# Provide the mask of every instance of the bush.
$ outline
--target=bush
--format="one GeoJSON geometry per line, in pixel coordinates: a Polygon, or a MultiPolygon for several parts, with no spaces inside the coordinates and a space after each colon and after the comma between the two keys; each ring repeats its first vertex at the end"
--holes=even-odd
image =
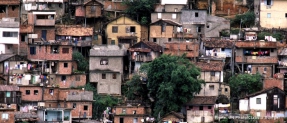
{"type": "Polygon", "coordinates": [[[258,34],[258,40],[265,40],[265,36],[273,36],[271,37],[276,38],[277,42],[278,41],[283,39],[283,35],[280,33],[274,33],[274,34],[267,32],[262,32],[258,34]]]}

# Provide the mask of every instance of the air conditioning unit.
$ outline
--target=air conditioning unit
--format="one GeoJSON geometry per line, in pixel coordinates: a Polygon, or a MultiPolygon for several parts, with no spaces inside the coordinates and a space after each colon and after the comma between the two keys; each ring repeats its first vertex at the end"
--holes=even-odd
{"type": "Polygon", "coordinates": [[[122,2],[122,0],[112,0],[112,2],[122,2]]]}

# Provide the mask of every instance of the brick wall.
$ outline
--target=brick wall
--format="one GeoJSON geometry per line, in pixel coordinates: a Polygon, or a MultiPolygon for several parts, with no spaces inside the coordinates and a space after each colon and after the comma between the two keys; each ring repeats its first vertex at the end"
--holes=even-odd
{"type": "Polygon", "coordinates": [[[252,74],[256,74],[258,72],[263,75],[263,76],[268,78],[273,77],[273,73],[272,75],[273,71],[273,67],[269,65],[270,66],[258,65],[252,65],[252,69],[251,72],[252,74]],[[264,74],[264,68],[266,68],[266,72],[264,74]]]}
{"type": "Polygon", "coordinates": [[[75,74],[71,75],[60,75],[56,77],[56,79],[55,83],[52,84],[59,85],[60,88],[68,88],[73,87],[84,86],[86,83],[86,74],[75,74]],[[66,82],[62,81],[62,76],[66,76],[66,81],[64,81],[66,82]],[[79,77],[80,77],[78,82],[76,78],[79,77]]]}
{"type": "Polygon", "coordinates": [[[117,115],[124,114],[122,112],[124,108],[126,110],[126,114],[133,114],[133,111],[136,111],[136,114],[145,114],[145,108],[143,107],[131,106],[127,107],[129,106],[124,106],[120,107],[115,107],[115,115],[117,115]]]}
{"type": "Polygon", "coordinates": [[[60,61],[58,62],[58,66],[59,70],[58,68],[58,74],[71,74],[72,72],[72,67],[73,69],[72,64],[74,62],[70,61],[60,61]]]}
{"type": "Polygon", "coordinates": [[[91,7],[93,6],[86,6],[86,17],[100,17],[101,15],[101,6],[97,5],[95,6],[95,10],[96,8],[95,12],[91,12],[91,7]]]}
{"type": "Polygon", "coordinates": [[[79,118],[80,113],[81,111],[81,117],[83,117],[85,111],[86,113],[87,118],[91,118],[92,116],[92,102],[71,102],[67,102],[67,108],[73,108],[73,104],[75,103],[76,104],[76,108],[75,108],[71,111],[72,117],[73,118],[79,118]],[[88,106],[88,109],[86,110],[84,110],[84,106],[88,106]]]}
{"type": "MultiPolygon", "coordinates": [[[[11,5],[13,6],[9,6],[8,9],[7,15],[9,15],[7,17],[14,17],[18,18],[19,16],[19,6],[17,5],[11,5]]],[[[0,18],[6,17],[6,14],[6,13],[1,12],[0,14],[0,18]]]]}
{"type": "Polygon", "coordinates": [[[59,53],[55,54],[51,53],[53,49],[51,49],[51,45],[46,45],[48,46],[35,46],[36,48],[36,54],[31,56],[30,51],[29,49],[28,52],[27,58],[30,59],[39,59],[46,60],[44,59],[49,60],[72,60],[72,46],[60,46],[58,47],[59,53]],[[69,48],[69,53],[64,53],[63,55],[62,50],[62,48],[65,48],[63,47],[68,48],[69,48]]]}
{"type": "Polygon", "coordinates": [[[15,120],[14,116],[14,112],[9,112],[3,111],[5,112],[0,112],[0,117],[1,115],[0,122],[3,123],[14,123],[15,122],[14,118],[15,120]],[[2,114],[8,114],[8,119],[7,120],[2,118],[2,114]]]}
{"type": "Polygon", "coordinates": [[[135,117],[136,118],[137,118],[138,123],[142,122],[141,121],[142,118],[143,120],[143,117],[139,117],[135,116],[136,117],[132,116],[124,116],[118,117],[120,116],[115,116],[114,119],[114,123],[120,123],[120,118],[123,118],[124,122],[125,123],[135,123],[133,122],[135,117]]]}
{"type": "Polygon", "coordinates": [[[284,80],[282,79],[269,78],[265,78],[263,82],[263,88],[277,87],[283,90],[284,88],[284,80]]]}
{"type": "Polygon", "coordinates": [[[46,87],[44,91],[44,100],[47,101],[51,101],[58,100],[59,88],[47,87],[46,87]]]}
{"type": "Polygon", "coordinates": [[[42,100],[42,87],[38,86],[19,86],[19,88],[21,92],[22,100],[25,101],[38,101],[42,100]],[[34,90],[38,90],[38,94],[36,95],[34,94],[34,90]],[[26,90],[29,90],[30,92],[30,94],[26,94],[26,90]]]}
{"type": "Polygon", "coordinates": [[[53,27],[34,27],[34,34],[38,34],[38,36],[39,40],[42,36],[42,30],[47,30],[46,36],[46,40],[48,41],[51,40],[55,40],[55,28],[53,27]]]}

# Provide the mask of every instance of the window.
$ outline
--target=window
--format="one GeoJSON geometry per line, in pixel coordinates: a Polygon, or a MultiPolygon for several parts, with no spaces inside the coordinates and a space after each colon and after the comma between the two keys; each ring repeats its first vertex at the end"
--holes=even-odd
{"type": "Polygon", "coordinates": [[[101,65],[108,65],[108,59],[101,59],[100,64],[101,65]]]}
{"type": "Polygon", "coordinates": [[[73,103],[73,108],[76,108],[76,103],[73,103]]]}
{"type": "Polygon", "coordinates": [[[162,18],[162,14],[160,13],[158,13],[158,19],[161,19],[162,18]]]}
{"type": "Polygon", "coordinates": [[[3,32],[2,38],[3,37],[18,37],[18,32],[3,32]]]}
{"type": "Polygon", "coordinates": [[[271,13],[267,13],[267,18],[271,18],[271,13]]]}
{"type": "Polygon", "coordinates": [[[208,25],[205,27],[210,28],[210,26],[208,25]]]}
{"type": "Polygon", "coordinates": [[[261,104],[261,98],[256,98],[256,104],[261,104]]]}
{"type": "Polygon", "coordinates": [[[136,114],[136,110],[133,110],[133,114],[136,114]]]}
{"type": "Polygon", "coordinates": [[[102,79],[106,79],[106,74],[102,74],[102,79]]]}
{"type": "Polygon", "coordinates": [[[36,53],[36,47],[30,47],[30,55],[35,55],[36,53]]]}
{"type": "Polygon", "coordinates": [[[212,109],[212,106],[208,106],[208,109],[212,109]]]}
{"type": "Polygon", "coordinates": [[[221,51],[225,51],[225,48],[221,48],[221,51]]]}
{"type": "Polygon", "coordinates": [[[287,18],[287,13],[285,13],[285,18],[287,18]]]}
{"type": "Polygon", "coordinates": [[[61,7],[63,6],[62,3],[60,3],[58,4],[59,8],[63,8],[61,7]]]}
{"type": "Polygon", "coordinates": [[[176,14],[172,14],[172,19],[176,19],[176,14]]]}
{"type": "Polygon", "coordinates": [[[116,26],[112,26],[112,33],[118,33],[118,27],[116,26]]]}
{"type": "Polygon", "coordinates": [[[68,67],[68,63],[64,63],[64,68],[67,68],[68,67]]]}
{"type": "Polygon", "coordinates": [[[270,49],[270,52],[274,52],[274,49],[270,49]]]}
{"type": "Polygon", "coordinates": [[[199,110],[203,110],[203,106],[201,106],[200,105],[199,110]]]}
{"type": "Polygon", "coordinates": [[[197,28],[197,32],[201,32],[201,27],[199,25],[197,28]]]}
{"type": "Polygon", "coordinates": [[[91,6],[91,13],[94,13],[96,10],[96,6],[91,6]]]}
{"type": "Polygon", "coordinates": [[[38,95],[38,90],[34,90],[34,95],[38,95]]]}
{"type": "Polygon", "coordinates": [[[126,109],[124,107],[122,110],[122,114],[126,114],[126,109]]]}
{"type": "Polygon", "coordinates": [[[161,31],[164,32],[165,32],[166,28],[166,23],[165,23],[161,25],[161,31]]]}
{"type": "Polygon", "coordinates": [[[210,72],[211,76],[215,76],[215,72],[213,71],[210,72]]]}
{"type": "Polygon", "coordinates": [[[61,81],[65,81],[66,80],[66,76],[64,75],[62,76],[61,77],[61,81]]]}
{"type": "Polygon", "coordinates": [[[132,26],[130,28],[130,32],[136,32],[136,27],[132,26]]]}
{"type": "Polygon", "coordinates": [[[4,120],[8,120],[9,115],[7,114],[9,113],[2,113],[2,119],[4,120]]]}
{"type": "Polygon", "coordinates": [[[209,85],[209,90],[214,90],[214,85],[209,85]]]}
{"type": "Polygon", "coordinates": [[[57,46],[52,46],[51,49],[51,53],[59,53],[59,47],[57,46]]]}
{"type": "Polygon", "coordinates": [[[266,5],[272,5],[272,0],[266,0],[266,5]]]}
{"type": "Polygon", "coordinates": [[[153,42],[157,42],[157,39],[155,38],[153,38],[153,42]]]}
{"type": "Polygon", "coordinates": [[[80,81],[80,76],[78,74],[76,77],[75,75],[75,80],[78,81],[80,81]]]}
{"type": "Polygon", "coordinates": [[[175,7],[174,12],[177,12],[178,10],[178,8],[176,8],[175,7]]]}
{"type": "Polygon", "coordinates": [[[171,40],[171,38],[168,38],[169,43],[171,40]]]}
{"type": "Polygon", "coordinates": [[[133,123],[138,123],[138,118],[134,118],[133,121],[133,123]]]}
{"type": "Polygon", "coordinates": [[[274,103],[272,104],[277,105],[278,103],[278,95],[273,95],[273,99],[274,103]]]}
{"type": "Polygon", "coordinates": [[[85,104],[83,109],[85,110],[88,110],[88,106],[86,105],[85,104]]]}
{"type": "Polygon", "coordinates": [[[51,95],[53,95],[54,91],[54,89],[49,89],[50,96],[51,95]]]}
{"type": "Polygon", "coordinates": [[[69,48],[62,48],[62,53],[65,54],[69,53],[69,48]]]}
{"type": "Polygon", "coordinates": [[[115,40],[111,40],[111,45],[115,45],[115,40]]]}
{"type": "Polygon", "coordinates": [[[225,92],[228,92],[228,88],[225,88],[225,92]]]}
{"type": "Polygon", "coordinates": [[[21,41],[24,42],[26,41],[26,38],[27,36],[23,34],[21,36],[21,41]]]}
{"type": "Polygon", "coordinates": [[[193,109],[193,106],[189,106],[189,109],[193,109]]]}
{"type": "Polygon", "coordinates": [[[195,17],[198,17],[198,12],[195,12],[195,17]]]}
{"type": "Polygon", "coordinates": [[[30,90],[26,90],[26,95],[30,95],[30,90]]]}
{"type": "Polygon", "coordinates": [[[11,92],[6,92],[6,97],[11,97],[11,92]]]}
{"type": "Polygon", "coordinates": [[[116,73],[113,73],[112,75],[113,79],[116,79],[117,78],[116,73]]]}

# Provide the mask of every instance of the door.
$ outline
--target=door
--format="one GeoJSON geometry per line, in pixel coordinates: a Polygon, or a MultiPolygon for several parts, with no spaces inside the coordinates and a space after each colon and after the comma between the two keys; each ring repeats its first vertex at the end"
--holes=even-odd
{"type": "Polygon", "coordinates": [[[124,123],[124,118],[120,118],[120,123],[124,123]]]}
{"type": "Polygon", "coordinates": [[[40,38],[42,38],[46,41],[47,30],[42,30],[42,37],[40,38]]]}

